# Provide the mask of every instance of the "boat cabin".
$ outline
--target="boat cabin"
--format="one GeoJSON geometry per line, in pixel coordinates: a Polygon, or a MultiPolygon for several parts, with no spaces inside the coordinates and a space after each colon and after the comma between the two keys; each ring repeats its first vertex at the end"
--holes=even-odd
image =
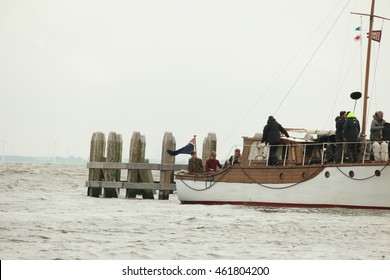
{"type": "MultiPolygon", "coordinates": [[[[279,160],[281,165],[295,165],[318,164],[322,164],[324,160],[324,154],[326,149],[329,144],[317,140],[291,137],[281,137],[282,144],[278,146],[276,154],[279,160]]],[[[257,136],[253,137],[243,137],[243,148],[241,160],[241,165],[255,166],[258,165],[268,165],[269,147],[265,143],[261,143],[261,136],[257,136]]]]}

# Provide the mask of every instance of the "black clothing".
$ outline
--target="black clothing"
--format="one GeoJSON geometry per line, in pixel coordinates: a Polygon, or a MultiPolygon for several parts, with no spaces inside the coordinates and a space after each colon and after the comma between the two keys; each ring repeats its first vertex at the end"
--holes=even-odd
{"type": "Polygon", "coordinates": [[[284,134],[287,138],[289,135],[285,129],[272,117],[269,117],[268,122],[267,120],[267,125],[264,127],[263,132],[262,142],[264,142],[268,144],[275,143],[281,143],[280,132],[284,134]]]}
{"type": "Polygon", "coordinates": [[[341,161],[343,145],[343,129],[345,121],[345,118],[339,117],[337,117],[336,120],[336,131],[335,135],[336,141],[335,160],[336,163],[340,163],[341,161]]]}
{"type": "Polygon", "coordinates": [[[348,115],[348,116],[344,124],[343,132],[343,136],[346,141],[352,143],[348,143],[348,149],[347,147],[349,157],[351,162],[357,162],[359,161],[358,156],[358,143],[356,143],[360,140],[358,138],[360,131],[360,125],[358,120],[353,116],[348,115]]]}
{"type": "Polygon", "coordinates": [[[345,121],[345,118],[338,118],[338,120],[336,122],[336,130],[335,134],[336,142],[342,142],[343,140],[343,129],[345,121]]]}
{"type": "Polygon", "coordinates": [[[280,132],[284,134],[287,138],[289,135],[285,129],[271,116],[268,119],[267,124],[264,128],[263,130],[262,143],[265,142],[265,143],[270,145],[269,159],[269,163],[272,165],[276,165],[278,164],[278,160],[276,155],[277,145],[281,144],[280,132]]]}
{"type": "Polygon", "coordinates": [[[383,140],[386,141],[390,141],[390,123],[384,123],[382,132],[383,140]]]}
{"type": "Polygon", "coordinates": [[[349,142],[358,142],[358,138],[360,131],[360,125],[358,120],[354,117],[350,118],[347,118],[344,124],[343,129],[343,138],[347,140],[349,142]]]}

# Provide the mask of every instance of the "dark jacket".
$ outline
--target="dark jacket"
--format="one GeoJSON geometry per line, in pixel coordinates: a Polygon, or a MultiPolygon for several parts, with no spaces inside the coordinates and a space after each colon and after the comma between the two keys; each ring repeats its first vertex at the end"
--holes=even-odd
{"type": "Polygon", "coordinates": [[[264,127],[263,132],[262,142],[269,143],[281,143],[280,132],[284,134],[287,138],[289,135],[285,129],[271,116],[270,116],[267,122],[267,125],[264,127]]]}
{"type": "Polygon", "coordinates": [[[345,122],[345,118],[339,117],[336,122],[336,132],[335,134],[336,142],[342,142],[343,140],[343,127],[345,122]]]}
{"type": "Polygon", "coordinates": [[[383,140],[386,141],[390,141],[390,123],[385,122],[384,124],[383,131],[383,140]]]}
{"type": "Polygon", "coordinates": [[[360,131],[360,124],[355,115],[351,112],[352,113],[349,113],[346,120],[345,121],[343,129],[343,138],[347,140],[345,141],[352,142],[358,142],[358,138],[360,131]]]}

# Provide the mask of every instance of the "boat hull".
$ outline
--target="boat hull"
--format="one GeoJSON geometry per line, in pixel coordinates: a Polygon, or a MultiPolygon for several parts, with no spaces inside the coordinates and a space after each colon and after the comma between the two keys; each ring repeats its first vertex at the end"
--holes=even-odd
{"type": "MultiPolygon", "coordinates": [[[[362,166],[346,165],[325,167],[306,167],[301,170],[297,169],[295,173],[309,174],[308,178],[287,182],[276,182],[286,178],[276,178],[272,183],[268,174],[283,174],[283,168],[276,168],[270,167],[255,169],[236,168],[225,172],[241,172],[241,178],[236,174],[237,180],[231,180],[228,173],[212,176],[191,176],[177,174],[176,183],[178,198],[183,203],[216,204],[231,204],[288,207],[336,207],[378,209],[390,209],[390,168],[386,165],[366,165],[362,166]],[[265,177],[266,183],[260,179],[265,177]]],[[[286,172],[292,168],[285,168],[286,172]]]]}

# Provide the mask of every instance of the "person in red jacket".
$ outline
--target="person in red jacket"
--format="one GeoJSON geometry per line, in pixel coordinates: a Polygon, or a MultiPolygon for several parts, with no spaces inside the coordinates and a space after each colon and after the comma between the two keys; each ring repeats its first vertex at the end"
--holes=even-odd
{"type": "Polygon", "coordinates": [[[206,162],[205,167],[206,171],[213,172],[217,171],[217,167],[222,168],[222,166],[219,161],[219,160],[216,159],[216,152],[214,151],[212,151],[210,155],[210,157],[206,162]]]}

